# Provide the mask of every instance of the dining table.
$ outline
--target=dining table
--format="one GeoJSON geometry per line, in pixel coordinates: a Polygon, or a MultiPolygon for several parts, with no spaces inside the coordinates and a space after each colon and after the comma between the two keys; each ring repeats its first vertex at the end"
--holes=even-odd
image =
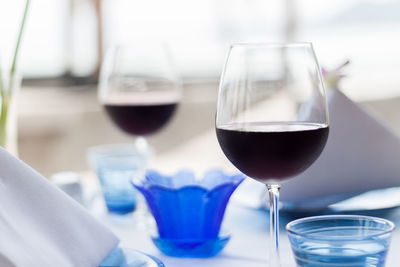
{"type": "MultiPolygon", "coordinates": [[[[148,211],[145,203],[143,199],[139,198],[137,210],[131,214],[125,215],[113,215],[107,212],[100,193],[92,199],[91,210],[92,214],[109,227],[117,236],[120,240],[120,247],[134,249],[153,256],[159,259],[168,267],[190,266],[191,267],[203,266],[216,267],[263,267],[268,266],[268,252],[270,243],[268,213],[267,209],[249,207],[232,199],[227,208],[223,223],[222,229],[229,232],[231,237],[226,247],[216,256],[208,258],[180,258],[167,256],[160,252],[153,243],[151,237],[155,230],[154,222],[151,215],[148,211]]],[[[280,230],[280,255],[282,267],[287,267],[296,266],[295,261],[290,245],[285,228],[290,219],[283,213],[280,218],[282,226],[280,230]]],[[[393,235],[390,248],[388,253],[386,267],[397,267],[400,261],[400,254],[396,253],[400,245],[400,230],[396,229],[393,235]]],[[[395,209],[390,212],[389,218],[395,222],[400,222],[400,209],[395,209]]]]}
{"type": "MultiPolygon", "coordinates": [[[[138,204],[135,212],[124,216],[114,215],[107,212],[96,175],[92,170],[82,173],[82,184],[86,201],[85,205],[91,213],[112,230],[120,240],[120,247],[134,249],[156,257],[162,261],[167,267],[195,267],[199,266],[218,267],[261,267],[268,266],[268,258],[270,242],[269,231],[269,215],[265,205],[259,206],[242,201],[234,193],[227,207],[222,226],[223,230],[229,232],[231,237],[225,248],[216,256],[208,258],[181,258],[167,256],[160,252],[153,243],[151,237],[155,230],[155,222],[143,198],[139,195],[138,204]]],[[[212,168],[217,168],[229,171],[236,171],[223,155],[216,142],[214,131],[209,131],[180,146],[173,150],[156,156],[150,164],[150,168],[173,171],[183,167],[198,171],[202,171],[212,168]]],[[[285,225],[294,217],[289,213],[281,211],[280,222],[280,255],[282,267],[296,266],[295,261],[286,232],[285,225]]],[[[398,267],[400,262],[400,254],[396,253],[400,246],[400,229],[397,228],[394,232],[387,258],[386,267],[398,267]]],[[[392,208],[384,216],[396,223],[400,223],[400,209],[392,208]]]]}

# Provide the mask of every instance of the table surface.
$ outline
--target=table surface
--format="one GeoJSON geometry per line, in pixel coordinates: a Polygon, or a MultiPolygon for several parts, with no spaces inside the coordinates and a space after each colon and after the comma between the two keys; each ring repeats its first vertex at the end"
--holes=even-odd
{"type": "MultiPolygon", "coordinates": [[[[231,238],[224,250],[215,257],[203,259],[176,258],[163,255],[153,244],[150,237],[152,227],[152,223],[145,211],[139,211],[135,214],[126,216],[110,215],[103,211],[98,211],[94,213],[100,220],[109,226],[116,235],[120,238],[122,247],[132,248],[157,257],[168,267],[179,266],[187,266],[232,267],[239,266],[258,267],[267,266],[269,236],[268,235],[268,212],[260,210],[253,210],[235,205],[229,205],[225,216],[223,228],[227,230],[231,233],[231,238]]],[[[292,257],[290,251],[290,246],[284,231],[282,231],[281,240],[281,251],[283,262],[283,267],[288,266],[294,266],[292,257]]]]}
{"type": "MultiPolygon", "coordinates": [[[[132,248],[157,257],[168,267],[182,266],[235,267],[243,266],[250,267],[263,267],[268,266],[268,254],[269,238],[268,211],[246,207],[232,200],[227,208],[224,220],[223,227],[231,233],[231,238],[224,250],[218,255],[214,257],[202,259],[184,258],[176,258],[163,255],[153,244],[150,237],[154,222],[141,199],[137,212],[125,216],[111,215],[106,211],[100,194],[98,194],[92,202],[90,210],[93,214],[110,228],[120,239],[122,247],[132,248]]],[[[289,242],[284,228],[281,228],[280,237],[280,250],[282,267],[296,266],[295,265],[289,242]]],[[[398,228],[394,233],[387,260],[386,267],[397,267],[400,260],[400,254],[396,252],[400,245],[400,231],[398,228]]],[[[394,210],[390,215],[391,220],[400,222],[400,210],[394,210]]],[[[281,215],[281,224],[285,225],[288,221],[281,215]]]]}

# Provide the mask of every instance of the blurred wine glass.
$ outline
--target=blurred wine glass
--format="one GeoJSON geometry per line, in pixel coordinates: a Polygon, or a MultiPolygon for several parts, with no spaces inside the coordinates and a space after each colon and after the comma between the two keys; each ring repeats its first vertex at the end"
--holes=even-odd
{"type": "Polygon", "coordinates": [[[105,57],[101,69],[98,96],[100,102],[111,119],[123,132],[136,137],[136,145],[138,149],[143,150],[148,148],[147,142],[144,137],[148,136],[157,132],[165,126],[174,114],[181,97],[182,90],[180,82],[172,67],[170,56],[166,46],[156,42],[145,42],[129,46],[117,46],[110,48],[105,57]]]}

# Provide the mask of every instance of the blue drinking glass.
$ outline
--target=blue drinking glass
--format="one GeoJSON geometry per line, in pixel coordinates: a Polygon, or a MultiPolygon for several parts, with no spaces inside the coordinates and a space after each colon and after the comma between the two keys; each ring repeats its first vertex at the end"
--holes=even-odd
{"type": "Polygon", "coordinates": [[[222,250],[229,240],[229,236],[222,233],[220,230],[226,207],[231,195],[234,191],[244,179],[244,175],[228,175],[219,170],[214,170],[206,172],[201,180],[196,178],[192,171],[183,170],[171,176],[161,174],[155,171],[148,171],[145,176],[145,180],[134,179],[133,184],[144,196],[151,212],[155,219],[158,231],[158,236],[152,239],[155,244],[165,255],[180,257],[208,257],[213,256],[222,250]]]}
{"type": "Polygon", "coordinates": [[[387,220],[373,217],[353,215],[331,215],[327,216],[320,216],[305,218],[293,221],[287,225],[288,235],[295,258],[298,267],[322,267],[326,266],[345,267],[380,267],[384,266],[386,257],[390,242],[392,233],[395,227],[393,223],[387,220]]]}
{"type": "Polygon", "coordinates": [[[96,172],[102,189],[106,206],[109,212],[122,215],[134,211],[136,204],[137,194],[135,189],[131,186],[130,181],[134,176],[144,175],[146,165],[148,160],[148,156],[138,152],[133,145],[107,145],[91,148],[89,149],[88,154],[89,161],[96,172]]]}

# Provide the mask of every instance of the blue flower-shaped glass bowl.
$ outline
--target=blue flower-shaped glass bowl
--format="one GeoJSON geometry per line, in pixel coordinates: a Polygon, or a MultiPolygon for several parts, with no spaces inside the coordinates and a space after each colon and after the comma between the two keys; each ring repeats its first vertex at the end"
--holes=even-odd
{"type": "Polygon", "coordinates": [[[223,249],[229,239],[228,235],[221,234],[220,230],[226,207],[230,197],[234,191],[244,179],[244,175],[228,175],[219,170],[208,171],[201,179],[196,179],[195,175],[191,171],[183,170],[171,176],[163,175],[154,171],[148,171],[144,180],[133,180],[133,184],[144,196],[157,224],[158,232],[158,236],[153,238],[155,244],[165,255],[180,257],[210,257],[215,255],[223,249]]]}

